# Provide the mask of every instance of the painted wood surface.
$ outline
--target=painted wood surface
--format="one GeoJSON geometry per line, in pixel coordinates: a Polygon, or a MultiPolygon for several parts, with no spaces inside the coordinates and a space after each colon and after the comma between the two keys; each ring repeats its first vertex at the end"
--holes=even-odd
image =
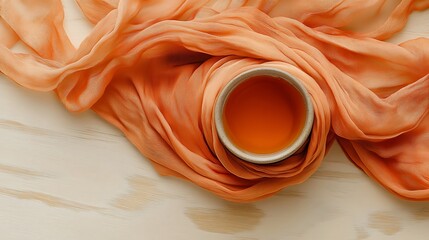
{"type": "MultiPolygon", "coordinates": [[[[227,239],[242,240],[275,239],[427,239],[429,232],[429,202],[410,202],[399,199],[387,192],[371,180],[346,159],[339,147],[335,144],[319,170],[306,183],[286,189],[270,199],[250,204],[236,204],[227,202],[187,182],[173,178],[159,176],[148,161],[129,143],[122,133],[105,122],[92,112],[73,114],[66,111],[54,94],[29,91],[0,76],[0,239],[24,240],[29,239],[87,240],[128,239],[227,239]]],[[[91,29],[72,0],[65,0],[67,30],[77,46],[91,29]]],[[[391,41],[396,43],[421,36],[429,36],[429,11],[413,14],[405,30],[391,41]]]]}

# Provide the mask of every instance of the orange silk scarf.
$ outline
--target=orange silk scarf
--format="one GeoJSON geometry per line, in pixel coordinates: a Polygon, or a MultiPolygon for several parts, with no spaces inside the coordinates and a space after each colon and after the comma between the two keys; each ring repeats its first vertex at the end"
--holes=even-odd
{"type": "Polygon", "coordinates": [[[333,0],[329,1],[269,0],[75,0],[95,28],[76,50],[63,27],[64,12],[61,0],[0,0],[0,71],[18,84],[39,91],[55,91],[68,110],[78,112],[92,109],[106,120],[120,129],[161,174],[184,178],[228,200],[243,202],[265,198],[288,186],[304,182],[318,167],[335,137],[350,159],[360,168],[390,191],[404,198],[429,201],[429,39],[420,38],[397,45],[383,41],[402,29],[412,11],[429,8],[428,0],[333,0]],[[311,138],[304,150],[277,164],[257,165],[241,161],[226,151],[217,137],[213,121],[213,107],[218,93],[226,83],[239,73],[257,66],[269,66],[287,71],[301,80],[311,95],[315,111],[315,119],[311,138]],[[28,48],[29,53],[17,53],[10,49],[19,41],[28,48]]]}

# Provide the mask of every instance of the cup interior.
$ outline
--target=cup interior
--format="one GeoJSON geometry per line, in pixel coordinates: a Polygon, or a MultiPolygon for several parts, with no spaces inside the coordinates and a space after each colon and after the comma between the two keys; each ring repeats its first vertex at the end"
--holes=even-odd
{"type": "Polygon", "coordinates": [[[310,96],[306,89],[300,81],[287,72],[273,68],[255,68],[242,73],[232,79],[221,91],[216,101],[214,112],[215,126],[220,140],[227,150],[242,160],[258,164],[268,164],[277,162],[288,158],[304,145],[310,135],[314,118],[314,111],[310,96]],[[283,102],[290,105],[278,105],[283,102]]]}

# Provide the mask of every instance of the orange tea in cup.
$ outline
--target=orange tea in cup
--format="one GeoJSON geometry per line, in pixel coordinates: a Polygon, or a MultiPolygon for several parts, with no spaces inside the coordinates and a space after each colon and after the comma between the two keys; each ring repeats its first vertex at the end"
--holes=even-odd
{"type": "Polygon", "coordinates": [[[282,79],[277,77],[267,76],[256,76],[250,78],[231,91],[225,103],[222,119],[226,133],[233,143],[238,147],[247,151],[259,154],[266,154],[276,152],[290,145],[294,142],[302,130],[306,116],[305,103],[301,95],[293,86],[282,79]]]}
{"type": "Polygon", "coordinates": [[[310,132],[313,119],[313,111],[309,95],[300,82],[285,72],[275,69],[260,68],[251,70],[240,75],[227,84],[220,94],[216,105],[215,114],[216,127],[221,141],[232,153],[241,159],[256,163],[272,163],[288,157],[301,147],[306,140],[310,132]]]}

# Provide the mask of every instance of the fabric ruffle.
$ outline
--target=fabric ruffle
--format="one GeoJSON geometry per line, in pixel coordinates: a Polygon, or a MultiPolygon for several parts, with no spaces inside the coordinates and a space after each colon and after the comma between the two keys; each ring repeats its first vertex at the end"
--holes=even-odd
{"type": "Polygon", "coordinates": [[[285,187],[303,182],[317,170],[335,137],[347,155],[358,167],[390,191],[404,198],[415,200],[429,200],[429,39],[420,38],[397,45],[383,41],[402,29],[412,11],[429,8],[429,1],[365,1],[298,1],[241,1],[175,0],[149,1],[127,0],[75,1],[95,28],[77,49],[71,43],[63,27],[63,8],[60,0],[1,0],[0,5],[0,71],[22,86],[39,91],[55,91],[68,110],[78,112],[91,109],[124,132],[127,137],[154,166],[159,173],[184,178],[228,200],[242,202],[252,201],[271,196],[285,187]],[[300,79],[310,94],[315,110],[315,120],[309,142],[296,155],[276,164],[258,165],[242,161],[226,151],[218,139],[213,120],[213,110],[216,99],[223,86],[241,72],[260,66],[279,68],[300,79]],[[28,49],[30,53],[17,53],[10,50],[20,40],[28,49]]]}

